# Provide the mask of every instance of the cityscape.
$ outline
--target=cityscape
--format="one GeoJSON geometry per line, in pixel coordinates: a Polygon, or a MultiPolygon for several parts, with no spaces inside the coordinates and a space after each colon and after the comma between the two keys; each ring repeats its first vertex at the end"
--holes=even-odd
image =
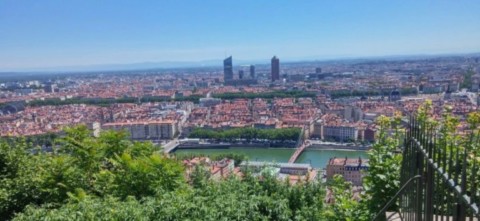
{"type": "MultiPolygon", "coordinates": [[[[330,221],[365,220],[479,220],[480,176],[480,48],[471,46],[466,50],[431,52],[386,53],[348,56],[313,57],[301,58],[291,48],[278,44],[282,50],[274,50],[259,37],[257,45],[239,50],[247,40],[237,39],[229,43],[223,55],[208,56],[199,62],[178,55],[197,51],[193,49],[176,49],[169,53],[172,57],[154,62],[122,61],[124,54],[119,52],[116,61],[103,60],[100,43],[96,63],[80,49],[74,63],[46,51],[44,60],[36,56],[35,49],[25,54],[25,64],[16,61],[15,39],[9,36],[7,45],[12,57],[0,53],[0,83],[0,220],[326,220],[330,221]]],[[[201,31],[196,42],[180,35],[176,41],[186,44],[207,44],[201,31]]],[[[131,50],[140,57],[149,53],[131,50]]],[[[5,5],[21,11],[12,3],[5,5]]],[[[452,40],[451,45],[464,45],[452,40]]],[[[305,47],[318,47],[307,42],[305,47]]],[[[5,15],[13,21],[18,17],[5,15]]],[[[143,10],[151,11],[146,4],[143,10]]],[[[455,7],[453,3],[441,3],[455,7]]]]}

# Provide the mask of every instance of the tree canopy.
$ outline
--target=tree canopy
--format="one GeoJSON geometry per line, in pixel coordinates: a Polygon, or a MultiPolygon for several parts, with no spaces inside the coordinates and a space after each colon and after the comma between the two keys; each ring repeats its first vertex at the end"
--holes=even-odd
{"type": "Polygon", "coordinates": [[[267,139],[273,141],[284,141],[291,140],[296,141],[301,133],[301,128],[292,128],[270,129],[260,129],[248,127],[243,128],[237,128],[221,130],[214,130],[201,128],[197,128],[192,131],[189,135],[190,138],[213,139],[221,140],[225,140],[244,139],[248,141],[256,139],[267,139]]]}

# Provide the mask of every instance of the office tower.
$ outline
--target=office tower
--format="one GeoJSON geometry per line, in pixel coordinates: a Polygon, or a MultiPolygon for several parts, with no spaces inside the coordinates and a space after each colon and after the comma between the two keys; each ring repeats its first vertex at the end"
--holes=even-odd
{"type": "Polygon", "coordinates": [[[322,69],[318,67],[315,69],[315,73],[320,74],[322,71],[322,69]]]}
{"type": "Polygon", "coordinates": [[[275,55],[271,60],[271,76],[272,82],[280,79],[280,65],[279,60],[275,55]]]}
{"type": "Polygon", "coordinates": [[[54,93],[58,91],[57,85],[55,84],[50,83],[46,85],[45,84],[44,91],[47,93],[54,93]]]}
{"type": "Polygon", "coordinates": [[[239,70],[239,79],[243,79],[244,73],[244,71],[243,70],[239,70]]]}
{"type": "Polygon", "coordinates": [[[250,77],[253,79],[255,79],[255,66],[254,65],[250,65],[250,77]]]}
{"type": "Polygon", "coordinates": [[[232,56],[231,56],[227,58],[223,61],[224,69],[224,81],[231,80],[233,80],[233,69],[232,60],[232,56]]]}

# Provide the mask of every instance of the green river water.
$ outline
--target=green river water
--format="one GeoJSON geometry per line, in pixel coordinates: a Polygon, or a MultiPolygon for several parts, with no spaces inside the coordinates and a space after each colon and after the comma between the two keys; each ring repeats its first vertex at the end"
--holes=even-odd
{"type": "MultiPolygon", "coordinates": [[[[199,154],[210,155],[226,153],[237,153],[246,155],[250,161],[280,162],[287,162],[294,151],[294,149],[284,148],[250,148],[234,147],[236,148],[224,149],[177,149],[174,153],[179,155],[188,154],[199,154]]],[[[364,158],[368,158],[367,152],[363,151],[339,150],[328,150],[306,149],[299,157],[295,163],[311,163],[312,166],[316,168],[325,168],[327,163],[330,158],[334,157],[345,158],[343,157],[356,158],[360,157],[364,158]]]]}

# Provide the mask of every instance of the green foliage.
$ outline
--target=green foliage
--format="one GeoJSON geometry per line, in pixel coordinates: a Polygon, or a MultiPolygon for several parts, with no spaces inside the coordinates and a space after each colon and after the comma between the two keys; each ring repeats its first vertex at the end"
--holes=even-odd
{"type": "MultiPolygon", "coordinates": [[[[122,132],[106,132],[101,134],[99,138],[92,137],[91,132],[84,126],[65,129],[66,136],[58,140],[58,145],[53,153],[32,153],[32,146],[25,142],[13,142],[0,141],[0,216],[7,219],[16,213],[21,211],[28,205],[47,205],[54,208],[66,204],[71,197],[80,195],[98,197],[114,196],[122,199],[132,196],[139,199],[143,197],[174,190],[184,184],[183,173],[183,167],[177,162],[154,152],[153,143],[133,143],[127,140],[126,134],[122,132]]],[[[86,197],[77,197],[81,199],[86,197]]]]}
{"type": "MultiPolygon", "coordinates": [[[[382,94],[386,95],[388,94],[383,93],[379,90],[356,90],[354,89],[350,91],[343,90],[333,91],[329,95],[334,99],[336,99],[344,97],[352,97],[371,96],[381,96],[382,94]]],[[[415,88],[402,88],[399,90],[400,94],[404,96],[409,95],[414,95],[418,93],[417,89],[415,88]]]]}
{"type": "Polygon", "coordinates": [[[217,131],[208,129],[198,128],[194,129],[188,137],[193,138],[207,139],[226,140],[231,141],[237,139],[244,139],[248,141],[256,139],[265,139],[279,141],[286,141],[288,140],[293,141],[297,140],[301,132],[301,128],[292,128],[270,129],[260,129],[248,127],[243,128],[237,128],[217,131]]]}
{"type": "Polygon", "coordinates": [[[21,142],[25,142],[29,145],[33,146],[34,147],[39,147],[44,146],[49,147],[53,146],[55,141],[58,137],[58,134],[50,132],[49,133],[43,134],[33,135],[21,137],[6,136],[1,138],[4,141],[10,144],[18,143],[21,142]]]}
{"type": "Polygon", "coordinates": [[[139,199],[143,197],[155,195],[158,191],[160,193],[174,190],[182,185],[184,181],[181,179],[183,174],[183,167],[178,164],[172,163],[170,159],[164,157],[158,154],[152,154],[148,156],[141,156],[134,159],[131,154],[124,152],[121,156],[117,156],[113,159],[111,161],[113,165],[112,173],[114,178],[112,183],[107,186],[113,186],[112,195],[116,195],[122,198],[126,198],[128,196],[134,196],[139,199]]]}
{"type": "Polygon", "coordinates": [[[219,98],[227,100],[238,99],[248,99],[261,98],[265,99],[282,98],[290,98],[311,97],[316,97],[316,93],[314,92],[310,92],[297,90],[293,90],[291,91],[276,91],[257,93],[244,93],[246,92],[231,93],[213,94],[212,96],[215,98],[219,98]]]}
{"type": "Polygon", "coordinates": [[[201,96],[197,95],[193,95],[191,96],[182,97],[174,98],[158,97],[152,96],[147,96],[139,98],[134,97],[112,98],[75,98],[62,100],[57,98],[53,98],[42,100],[34,100],[28,103],[29,106],[41,106],[54,105],[52,106],[75,104],[82,104],[104,106],[108,106],[112,104],[119,103],[133,103],[142,102],[140,103],[149,102],[159,102],[182,101],[190,101],[196,103],[198,103],[201,96]]]}
{"type": "Polygon", "coordinates": [[[475,156],[479,156],[478,162],[480,162],[480,115],[480,111],[476,111],[478,112],[473,112],[468,115],[467,122],[469,124],[470,134],[465,140],[466,144],[465,145],[468,151],[472,153],[475,156]]]}
{"type": "MultiPolygon", "coordinates": [[[[480,191],[476,188],[480,174],[479,168],[480,162],[480,112],[477,111],[469,113],[466,119],[467,127],[461,134],[457,129],[460,125],[460,119],[452,114],[452,107],[446,106],[442,115],[442,119],[435,119],[430,112],[425,111],[429,109],[422,106],[418,111],[420,127],[427,129],[430,133],[435,132],[436,138],[436,144],[437,164],[451,177],[461,177],[464,171],[467,181],[465,184],[468,195],[472,197],[475,202],[475,197],[480,196],[480,191]],[[438,160],[438,156],[444,159],[445,160],[438,160]],[[476,189],[476,191],[467,191],[476,189]]],[[[451,215],[451,211],[448,210],[447,201],[439,208],[437,213],[451,215]]],[[[443,192],[449,197],[455,197],[449,186],[440,187],[445,189],[443,192]]],[[[425,106],[429,106],[428,102],[425,106]]]]}
{"type": "MultiPolygon", "coordinates": [[[[364,185],[369,198],[367,203],[371,214],[376,214],[396,193],[400,187],[400,173],[402,157],[401,154],[396,153],[397,149],[400,145],[400,141],[399,137],[401,132],[398,127],[400,123],[400,116],[397,116],[393,119],[381,115],[377,120],[377,123],[380,127],[377,140],[369,152],[369,170],[367,175],[364,179],[364,185]],[[393,136],[388,134],[392,132],[393,136]]],[[[396,204],[390,209],[396,209],[396,204]]]]}
{"type": "Polygon", "coordinates": [[[47,205],[41,207],[35,206],[29,206],[23,213],[16,216],[14,220],[323,220],[321,212],[323,207],[324,186],[317,184],[304,183],[293,186],[277,180],[271,177],[266,177],[262,180],[251,178],[243,180],[232,177],[221,182],[203,181],[204,184],[178,191],[172,191],[139,200],[129,197],[123,200],[115,197],[93,198],[85,197],[69,201],[69,203],[57,208],[52,208],[47,205]]]}
{"type": "Polygon", "coordinates": [[[323,212],[323,216],[325,220],[332,221],[355,221],[370,220],[370,215],[366,207],[367,206],[366,202],[362,199],[355,199],[352,186],[350,182],[346,182],[341,175],[335,175],[331,181],[328,187],[332,194],[333,199],[333,203],[327,205],[325,210],[323,212]]]}

